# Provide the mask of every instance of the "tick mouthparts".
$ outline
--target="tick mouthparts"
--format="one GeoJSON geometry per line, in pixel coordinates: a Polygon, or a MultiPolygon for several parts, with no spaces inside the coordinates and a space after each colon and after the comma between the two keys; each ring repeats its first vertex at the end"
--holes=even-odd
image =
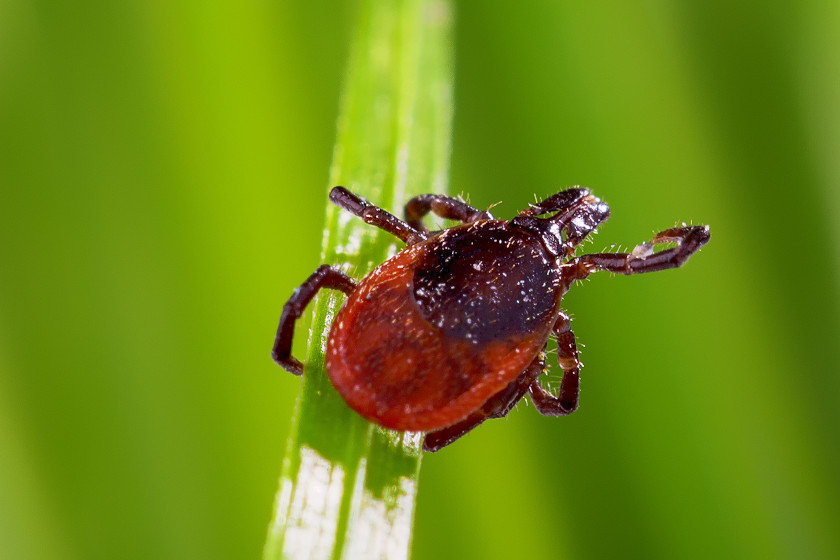
{"type": "Polygon", "coordinates": [[[609,217],[610,213],[609,207],[598,198],[586,191],[586,194],[572,204],[567,208],[550,217],[545,219],[552,222],[566,223],[569,222],[582,213],[586,214],[594,218],[597,223],[601,223],[609,217]]]}
{"type": "Polygon", "coordinates": [[[584,199],[589,196],[589,189],[577,187],[553,195],[535,204],[530,204],[528,209],[520,213],[520,216],[531,217],[558,212],[565,213],[565,211],[577,206],[584,199]]]}

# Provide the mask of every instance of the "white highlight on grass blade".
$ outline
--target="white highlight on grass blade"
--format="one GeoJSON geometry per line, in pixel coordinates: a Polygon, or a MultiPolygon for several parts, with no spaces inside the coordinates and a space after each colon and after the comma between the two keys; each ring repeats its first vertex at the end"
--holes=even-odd
{"type": "MultiPolygon", "coordinates": [[[[323,330],[320,334],[320,346],[322,354],[326,355],[326,350],[329,338],[330,329],[328,328],[323,330]]],[[[332,310],[336,307],[332,306],[328,309],[325,320],[325,325],[331,325],[333,324],[335,312],[332,310]]],[[[331,295],[330,297],[335,298],[335,295],[331,295]]]]}
{"type": "Polygon", "coordinates": [[[363,460],[357,477],[354,498],[361,496],[358,503],[354,505],[355,516],[350,519],[342,560],[405,560],[409,557],[412,521],[414,507],[415,481],[407,477],[400,477],[396,484],[387,486],[385,495],[377,497],[364,487],[365,464],[363,460]]]}
{"type": "MultiPolygon", "coordinates": [[[[383,488],[383,495],[377,497],[366,487],[367,469],[366,459],[362,459],[354,483],[353,504],[347,530],[347,536],[341,560],[366,560],[370,559],[395,560],[408,559],[410,552],[411,531],[414,512],[416,491],[416,479],[404,476],[399,477],[383,488]]],[[[400,449],[407,455],[419,458],[424,434],[420,432],[398,432],[377,428],[377,435],[385,438],[389,446],[400,449]]]]}
{"type": "Polygon", "coordinates": [[[315,451],[307,447],[300,447],[300,463],[296,484],[285,478],[281,481],[281,490],[278,497],[277,516],[273,529],[275,533],[285,532],[283,544],[283,557],[290,558],[329,559],[333,554],[344,486],[345,473],[339,464],[330,462],[315,451]]]}

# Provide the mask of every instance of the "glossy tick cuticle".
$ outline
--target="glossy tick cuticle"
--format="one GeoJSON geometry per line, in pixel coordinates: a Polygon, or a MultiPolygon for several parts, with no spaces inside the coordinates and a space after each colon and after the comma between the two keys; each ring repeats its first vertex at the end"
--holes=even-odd
{"type": "Polygon", "coordinates": [[[295,322],[321,287],[342,291],[349,296],[331,326],[326,346],[326,369],[332,383],[351,408],[371,421],[391,429],[426,432],[423,449],[436,452],[488,419],[505,416],[527,392],[539,413],[550,416],[567,415],[578,408],[580,363],[569,318],[560,308],[561,299],[573,283],[600,269],[627,275],[679,267],[710,239],[709,226],[684,226],[667,229],[628,253],[596,253],[575,257],[575,247],[609,217],[609,207],[582,187],[565,190],[527,208],[511,220],[500,220],[455,198],[433,194],[414,197],[405,206],[405,222],[339,186],[330,191],[331,202],[404,241],[408,246],[357,283],[339,269],[322,264],[294,293],[284,307],[271,356],[280,366],[299,376],[303,365],[290,354],[295,322]],[[545,369],[545,347],[551,335],[558,341],[558,361],[564,373],[558,396],[541,387],[538,377],[545,369]],[[464,224],[439,231],[428,231],[421,221],[429,212],[464,224]],[[676,247],[654,252],[656,243],[676,243],[676,247]]]}

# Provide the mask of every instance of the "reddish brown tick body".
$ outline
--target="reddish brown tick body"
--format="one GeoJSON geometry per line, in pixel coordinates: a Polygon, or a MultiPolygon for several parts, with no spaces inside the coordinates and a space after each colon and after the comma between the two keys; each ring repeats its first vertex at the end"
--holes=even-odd
{"type": "Polygon", "coordinates": [[[340,290],[350,295],[332,325],[326,351],[326,369],[335,387],[352,409],[370,420],[391,429],[427,432],[423,448],[435,452],[489,418],[504,416],[528,392],[539,412],[553,416],[569,414],[578,407],[580,363],[569,321],[559,303],[573,282],[601,269],[627,275],[677,267],[710,239],[708,226],[685,226],[665,230],[630,253],[605,253],[574,256],[575,247],[609,216],[609,208],[585,189],[565,190],[522,212],[511,221],[499,220],[456,199],[438,195],[423,195],[408,201],[405,222],[338,186],[329,195],[334,203],[407,242],[408,247],[375,269],[358,285],[340,270],[323,265],[293,295],[284,308],[273,349],[273,360],[292,373],[301,374],[303,365],[290,355],[294,323],[320,288],[326,287],[340,290]],[[557,338],[559,362],[565,374],[557,397],[540,386],[538,377],[545,369],[545,346],[551,335],[557,338]],[[465,224],[438,232],[428,232],[420,221],[430,211],[444,217],[461,221],[465,224]],[[676,242],[677,247],[654,253],[655,243],[676,242]]]}

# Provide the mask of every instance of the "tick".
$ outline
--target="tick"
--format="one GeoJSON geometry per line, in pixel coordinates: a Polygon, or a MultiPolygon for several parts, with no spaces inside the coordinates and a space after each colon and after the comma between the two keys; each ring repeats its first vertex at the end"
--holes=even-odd
{"type": "Polygon", "coordinates": [[[300,376],[304,367],[291,353],[295,321],[322,287],[342,291],[349,296],[332,324],[326,347],[326,370],[333,384],[350,407],[369,420],[390,429],[426,432],[423,449],[436,452],[488,419],[504,417],[527,392],[539,413],[549,416],[567,415],[578,409],[580,363],[570,319],[560,307],[561,299],[573,283],[601,270],[627,275],[679,267],[710,239],[709,226],[686,226],[667,229],[628,253],[598,253],[575,256],[576,247],[610,216],[609,207],[584,188],[567,189],[523,210],[513,220],[501,220],[458,199],[432,194],[417,196],[406,204],[404,221],[339,186],[330,191],[331,202],[403,241],[407,246],[357,283],[340,269],[323,264],[295,291],[283,309],[272,353],[273,360],[290,372],[300,376]],[[542,387],[537,377],[545,371],[545,350],[549,337],[556,338],[563,377],[557,396],[542,387]],[[440,231],[429,231],[421,221],[429,212],[463,224],[440,231]],[[677,246],[655,252],[656,244],[673,243],[677,246]]]}

